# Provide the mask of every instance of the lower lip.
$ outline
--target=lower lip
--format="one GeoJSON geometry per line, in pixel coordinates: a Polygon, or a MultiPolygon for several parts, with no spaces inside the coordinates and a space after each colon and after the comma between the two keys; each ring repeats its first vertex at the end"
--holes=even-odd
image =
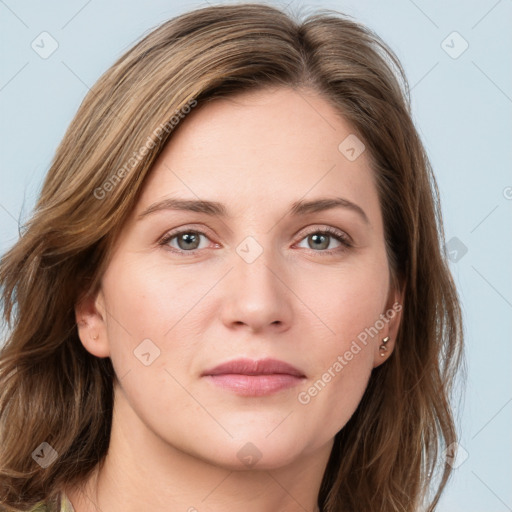
{"type": "Polygon", "coordinates": [[[210,375],[206,376],[209,380],[219,387],[230,390],[239,395],[246,396],[262,396],[271,394],[297,385],[302,382],[303,378],[287,374],[250,375],[234,374],[223,374],[219,375],[210,375]]]}

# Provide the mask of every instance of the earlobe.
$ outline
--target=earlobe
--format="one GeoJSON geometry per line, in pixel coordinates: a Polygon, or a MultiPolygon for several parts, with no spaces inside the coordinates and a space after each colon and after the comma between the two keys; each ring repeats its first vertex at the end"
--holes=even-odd
{"type": "Polygon", "coordinates": [[[381,342],[382,343],[379,347],[379,352],[381,357],[385,357],[388,350],[387,344],[390,340],[390,337],[388,336],[384,337],[381,342]]]}
{"type": "Polygon", "coordinates": [[[96,294],[83,296],[75,306],[75,317],[78,331],[78,335],[85,349],[91,354],[101,358],[109,357],[110,353],[105,318],[105,309],[103,303],[103,297],[101,291],[96,294]]]}
{"type": "Polygon", "coordinates": [[[388,334],[380,340],[376,340],[374,360],[373,368],[378,367],[388,359],[393,351],[394,347],[394,342],[388,334]]]}
{"type": "Polygon", "coordinates": [[[376,340],[376,344],[374,348],[374,368],[385,362],[390,356],[394,350],[394,346],[396,342],[401,321],[401,314],[403,307],[403,301],[405,286],[401,286],[400,290],[395,290],[390,293],[385,313],[384,314],[388,319],[387,327],[380,340],[376,340]]]}

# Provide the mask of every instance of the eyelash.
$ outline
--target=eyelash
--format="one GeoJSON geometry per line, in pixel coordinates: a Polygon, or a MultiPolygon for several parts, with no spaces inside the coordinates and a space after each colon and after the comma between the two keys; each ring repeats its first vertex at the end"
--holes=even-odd
{"type": "MultiPolygon", "coordinates": [[[[311,235],[315,234],[328,235],[334,238],[342,244],[342,246],[335,249],[321,250],[307,249],[315,253],[320,253],[324,255],[332,255],[343,252],[352,246],[347,235],[336,229],[331,227],[327,227],[322,229],[315,228],[305,234],[299,241],[299,242],[311,235]]],[[[208,238],[208,235],[202,231],[189,228],[170,232],[163,236],[158,243],[159,246],[167,246],[171,240],[185,233],[193,233],[198,235],[202,235],[208,238]]],[[[185,256],[195,256],[198,251],[203,249],[197,249],[186,251],[172,247],[168,248],[173,252],[185,256]]]]}

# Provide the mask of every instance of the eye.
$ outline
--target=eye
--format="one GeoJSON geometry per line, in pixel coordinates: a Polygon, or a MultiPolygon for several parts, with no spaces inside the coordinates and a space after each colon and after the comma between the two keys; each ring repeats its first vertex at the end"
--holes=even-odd
{"type": "MultiPolygon", "coordinates": [[[[328,255],[341,252],[352,246],[350,241],[350,237],[341,231],[331,227],[327,227],[323,229],[313,228],[301,240],[311,239],[308,245],[308,249],[314,252],[321,253],[328,255]],[[336,240],[340,245],[336,248],[327,249],[331,245],[332,239],[336,240]]],[[[189,229],[183,229],[167,233],[158,243],[160,246],[164,246],[177,253],[183,255],[188,254],[193,256],[196,252],[206,247],[200,247],[201,237],[209,240],[208,236],[202,231],[189,229]]]]}
{"type": "Polygon", "coordinates": [[[349,237],[343,232],[331,227],[321,229],[315,228],[308,233],[302,240],[308,240],[308,249],[326,254],[331,254],[338,253],[345,250],[351,246],[349,237]],[[327,249],[329,246],[333,238],[341,245],[336,248],[327,249]]]}
{"type": "Polygon", "coordinates": [[[192,253],[200,248],[199,245],[202,237],[208,238],[205,233],[198,231],[188,229],[186,230],[177,231],[166,234],[160,241],[158,245],[167,246],[178,252],[188,252],[192,253]],[[177,247],[171,243],[175,240],[177,247]]]}

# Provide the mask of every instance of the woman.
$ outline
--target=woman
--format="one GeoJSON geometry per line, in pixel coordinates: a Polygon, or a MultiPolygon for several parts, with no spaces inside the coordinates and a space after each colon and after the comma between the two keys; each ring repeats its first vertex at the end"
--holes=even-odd
{"type": "Polygon", "coordinates": [[[5,317],[11,327],[0,357],[0,500],[4,510],[122,510],[377,511],[434,510],[451,473],[439,451],[457,440],[449,399],[452,382],[461,361],[463,333],[459,301],[443,249],[444,234],[435,179],[411,118],[407,82],[397,57],[373,32],[338,13],[326,10],[299,22],[274,7],[256,4],[209,7],[184,14],[161,25],[120,58],[91,88],[56,153],[33,216],[16,245],[2,258],[0,269],[5,317]]]}

